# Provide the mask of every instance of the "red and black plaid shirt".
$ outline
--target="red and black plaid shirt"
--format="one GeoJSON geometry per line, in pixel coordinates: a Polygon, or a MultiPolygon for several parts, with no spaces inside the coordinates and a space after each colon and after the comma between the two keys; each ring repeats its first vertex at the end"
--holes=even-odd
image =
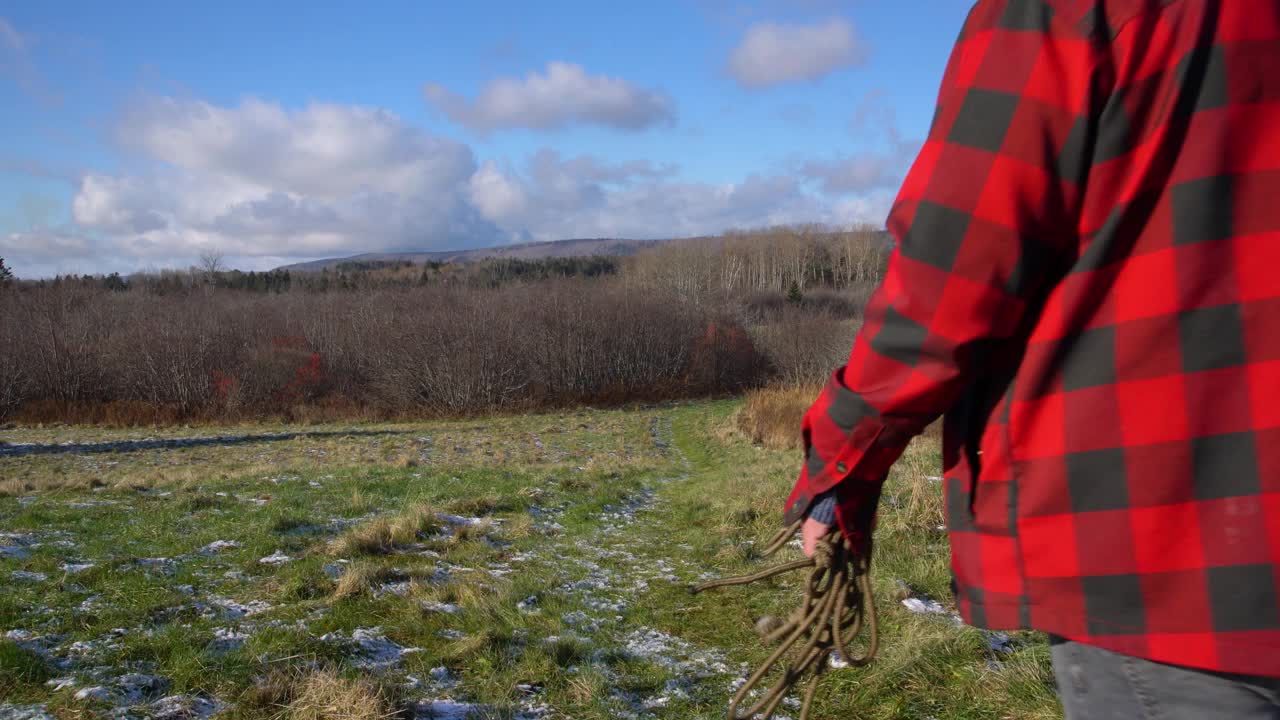
{"type": "Polygon", "coordinates": [[[888,224],[898,244],[845,367],[838,371],[803,421],[808,459],[786,509],[790,520],[802,515],[815,495],[836,487],[841,525],[850,533],[878,494],[878,483],[912,436],[944,414],[944,476],[958,607],[967,622],[989,628],[1034,628],[1134,656],[1223,671],[1280,677],[1280,3],[1270,0],[981,0],[970,15],[946,72],[930,136],[903,187],[888,224]]]}

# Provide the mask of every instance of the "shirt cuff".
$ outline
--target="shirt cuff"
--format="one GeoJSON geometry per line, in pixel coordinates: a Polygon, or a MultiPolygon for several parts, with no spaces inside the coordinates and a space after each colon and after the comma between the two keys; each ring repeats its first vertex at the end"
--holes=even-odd
{"type": "Polygon", "coordinates": [[[808,512],[808,518],[827,525],[832,525],[835,521],[835,515],[837,504],[837,499],[835,490],[830,490],[816,497],[808,512]]]}

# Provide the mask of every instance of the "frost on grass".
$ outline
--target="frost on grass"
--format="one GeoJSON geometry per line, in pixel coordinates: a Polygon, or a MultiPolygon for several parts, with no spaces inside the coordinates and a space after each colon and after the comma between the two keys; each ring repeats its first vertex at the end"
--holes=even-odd
{"type": "Polygon", "coordinates": [[[215,699],[191,695],[172,695],[156,701],[147,708],[149,714],[153,720],[200,720],[211,717],[227,707],[225,703],[215,699]]]}
{"type": "Polygon", "coordinates": [[[0,532],[0,559],[8,558],[18,560],[24,560],[28,558],[32,549],[40,546],[38,537],[32,534],[0,532]]]}
{"type": "Polygon", "coordinates": [[[963,623],[962,617],[946,609],[942,604],[935,600],[927,597],[911,597],[901,600],[902,605],[914,614],[927,615],[932,615],[946,618],[953,623],[958,625],[963,623]]]}
{"type": "Polygon", "coordinates": [[[447,699],[425,701],[417,703],[411,708],[411,717],[415,720],[477,720],[490,717],[509,717],[513,720],[538,720],[551,716],[551,709],[544,706],[528,706],[506,713],[490,706],[447,699]]]}
{"type": "Polygon", "coordinates": [[[0,703],[0,720],[55,720],[54,716],[49,713],[44,705],[18,705],[14,704],[0,703]]]}
{"type": "Polygon", "coordinates": [[[214,638],[208,645],[206,650],[209,654],[216,655],[226,654],[240,649],[250,637],[248,634],[232,628],[217,628],[214,632],[214,638]]]}
{"type": "Polygon", "coordinates": [[[280,566],[293,560],[291,557],[278,550],[271,555],[264,557],[259,560],[259,563],[267,565],[280,566]]]}
{"type": "Polygon", "coordinates": [[[458,605],[450,603],[444,603],[428,600],[420,603],[420,608],[425,612],[433,613],[454,614],[459,613],[461,609],[458,605]]]}
{"type": "Polygon", "coordinates": [[[208,544],[197,551],[199,555],[208,556],[212,556],[227,550],[236,549],[240,547],[240,543],[233,541],[218,540],[208,544]]]}
{"type": "Polygon", "coordinates": [[[340,632],[332,632],[319,637],[322,642],[339,644],[348,648],[353,656],[350,664],[363,669],[386,669],[399,664],[405,655],[420,652],[420,648],[404,647],[387,638],[378,627],[356,629],[348,636],[340,632]]]}
{"type": "MultiPolygon", "coordinates": [[[[176,573],[177,565],[177,561],[171,558],[157,557],[159,558],[139,558],[134,561],[132,566],[143,569],[149,572],[155,572],[167,576],[171,576],[176,573]]],[[[130,566],[125,566],[127,570],[130,566]]]]}
{"type": "Polygon", "coordinates": [[[118,676],[111,684],[87,687],[75,693],[74,698],[78,700],[87,700],[117,705],[135,705],[158,698],[168,689],[170,684],[168,679],[158,676],[135,673],[118,676]]]}
{"type": "Polygon", "coordinates": [[[207,598],[207,603],[196,602],[196,607],[204,618],[211,619],[237,620],[260,614],[271,610],[273,606],[263,601],[252,601],[248,603],[240,603],[231,599],[215,595],[207,598]]]}

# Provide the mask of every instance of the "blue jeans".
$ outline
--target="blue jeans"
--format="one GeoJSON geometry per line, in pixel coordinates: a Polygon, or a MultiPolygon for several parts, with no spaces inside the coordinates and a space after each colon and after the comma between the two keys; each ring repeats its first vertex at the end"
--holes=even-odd
{"type": "Polygon", "coordinates": [[[1164,664],[1118,654],[1092,646],[1051,637],[1051,653],[1060,696],[1068,720],[1280,720],[1280,679],[1211,672],[1164,664]]]}

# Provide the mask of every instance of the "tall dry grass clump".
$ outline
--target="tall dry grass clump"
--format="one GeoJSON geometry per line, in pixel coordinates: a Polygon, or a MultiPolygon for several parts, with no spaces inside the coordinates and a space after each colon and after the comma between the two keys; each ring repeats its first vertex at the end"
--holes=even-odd
{"type": "Polygon", "coordinates": [[[748,392],[744,403],[736,417],[736,426],[751,442],[777,449],[799,449],[801,445],[801,423],[804,414],[821,391],[821,386],[797,386],[793,387],[769,387],[748,392]]]}
{"type": "Polygon", "coordinates": [[[398,546],[408,545],[441,529],[442,525],[434,508],[426,504],[417,504],[392,519],[379,518],[353,528],[331,542],[328,548],[332,554],[343,557],[386,554],[391,552],[398,546]]]}
{"type": "Polygon", "coordinates": [[[239,698],[239,709],[248,716],[259,716],[275,718],[279,720],[380,720],[404,716],[404,700],[394,686],[367,679],[352,679],[340,677],[333,669],[321,669],[307,672],[275,670],[249,687],[239,698]]]}
{"type": "Polygon", "coordinates": [[[292,700],[287,707],[287,717],[291,720],[382,720],[400,715],[396,700],[388,689],[363,679],[358,680],[339,677],[332,669],[312,673],[299,679],[295,687],[292,700]]]}

